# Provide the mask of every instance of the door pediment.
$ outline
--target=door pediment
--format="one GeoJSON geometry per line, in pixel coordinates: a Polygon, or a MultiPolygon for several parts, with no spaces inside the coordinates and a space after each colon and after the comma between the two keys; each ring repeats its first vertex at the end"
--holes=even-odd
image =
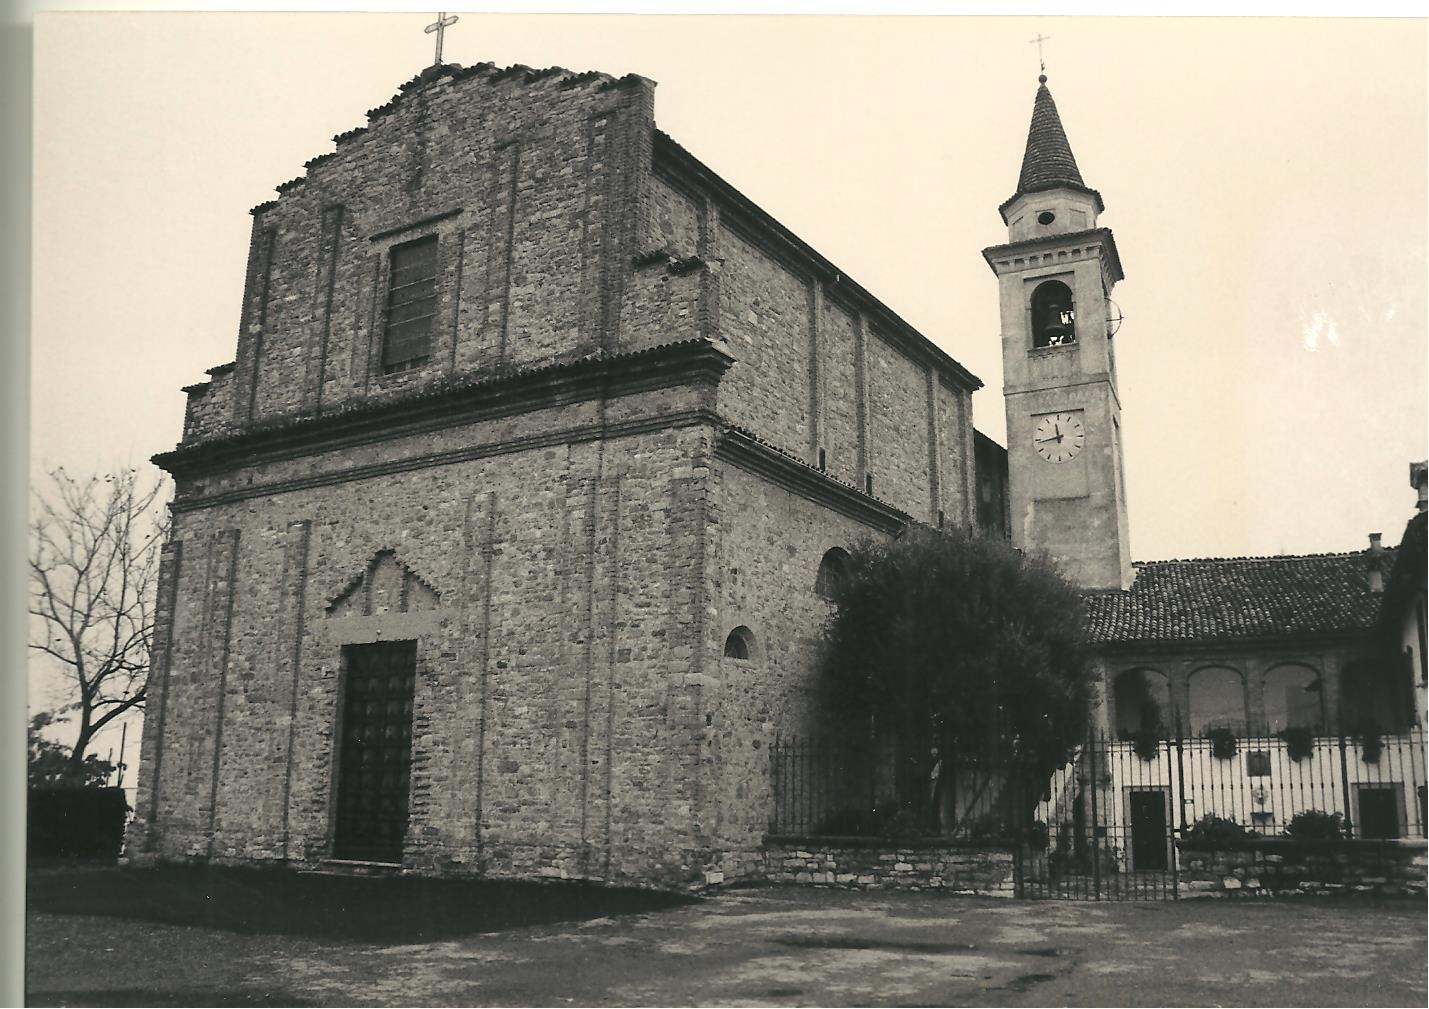
{"type": "Polygon", "coordinates": [[[362,571],[351,577],[341,590],[329,599],[324,611],[330,617],[353,617],[372,616],[390,613],[414,613],[438,609],[441,604],[441,593],[426,579],[414,571],[390,549],[382,549],[375,554],[362,571]]]}

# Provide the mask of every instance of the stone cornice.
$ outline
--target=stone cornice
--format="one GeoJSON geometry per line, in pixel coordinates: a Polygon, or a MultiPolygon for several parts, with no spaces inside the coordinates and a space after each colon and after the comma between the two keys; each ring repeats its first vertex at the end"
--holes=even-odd
{"type": "Polygon", "coordinates": [[[1100,254],[1111,285],[1121,281],[1124,276],[1113,234],[1109,228],[1102,227],[1082,231],[1045,236],[1002,245],[987,247],[982,252],[984,259],[996,274],[1024,269],[1029,261],[1070,248],[1085,250],[1096,248],[1100,254]]]}
{"type": "Polygon", "coordinates": [[[177,477],[190,477],[367,443],[585,400],[600,395],[615,396],[690,382],[716,383],[734,359],[722,349],[707,340],[691,340],[623,354],[601,355],[523,372],[434,387],[426,392],[380,402],[364,401],[335,413],[305,417],[286,417],[249,432],[178,447],[152,457],[154,463],[177,477]]]}
{"type": "Polygon", "coordinates": [[[719,201],[721,221],[753,244],[804,277],[824,283],[827,296],[856,311],[862,311],[885,336],[916,361],[933,364],[942,374],[970,392],[982,387],[983,382],[855,281],[662,131],[655,130],[653,149],[656,169],[674,178],[686,192],[707,194],[719,201]]]}
{"type": "Polygon", "coordinates": [[[913,523],[913,519],[898,508],[868,495],[821,472],[803,461],[759,440],[749,432],[727,425],[721,433],[715,449],[716,456],[758,475],[793,493],[887,533],[895,533],[913,523]]]}
{"type": "Polygon", "coordinates": [[[171,506],[173,512],[180,513],[247,500],[401,473],[567,444],[628,436],[707,424],[713,426],[720,422],[712,410],[697,408],[688,410],[654,414],[620,422],[579,425],[440,452],[423,454],[375,464],[346,468],[210,493],[179,494],[171,506]]]}

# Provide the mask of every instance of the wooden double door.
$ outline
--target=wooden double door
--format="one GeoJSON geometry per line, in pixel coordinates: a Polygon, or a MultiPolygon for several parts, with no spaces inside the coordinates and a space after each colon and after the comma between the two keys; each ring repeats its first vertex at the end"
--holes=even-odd
{"type": "Polygon", "coordinates": [[[416,641],[401,641],[345,646],[345,673],[336,800],[333,858],[348,860],[400,863],[407,828],[411,770],[413,709],[416,667],[416,641]]]}

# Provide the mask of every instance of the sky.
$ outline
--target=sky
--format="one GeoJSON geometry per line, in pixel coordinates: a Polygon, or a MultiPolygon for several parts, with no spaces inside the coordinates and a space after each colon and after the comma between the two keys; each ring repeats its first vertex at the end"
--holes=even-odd
{"type": "MultiPolygon", "coordinates": [[[[1007,239],[996,209],[1014,190],[1039,70],[1032,36],[1043,33],[1050,85],[1085,180],[1103,194],[1127,277],[1112,294],[1127,319],[1117,335],[1132,549],[1135,559],[1359,550],[1373,530],[1395,543],[1413,504],[1406,465],[1426,456],[1426,25],[1408,20],[909,17],[532,16],[464,14],[447,35],[446,60],[640,73],[657,81],[656,123],[985,381],[973,405],[978,428],[1004,440],[996,283],[979,250],[1007,239]]],[[[178,441],[185,386],[233,357],[252,208],[432,60],[427,14],[40,13],[36,18],[31,466],[81,469],[142,460],[178,441]]]]}
{"type": "MultiPolygon", "coordinates": [[[[1014,192],[1039,72],[1032,36],[1043,33],[1049,84],[1085,181],[1103,195],[1127,278],[1112,292],[1126,319],[1116,338],[1133,558],[1139,559],[1358,550],[1374,530],[1394,544],[1414,506],[1407,465],[1426,453],[1426,22],[1408,20],[917,17],[533,16],[464,14],[446,36],[446,60],[639,73],[656,81],[656,124],[985,381],[973,407],[978,428],[1004,441],[997,286],[980,250],[1008,240],[996,207],[1014,192]]],[[[143,462],[179,440],[186,386],[234,356],[252,206],[264,201],[432,60],[429,14],[39,13],[35,19],[30,474],[61,464],[74,472],[143,462]]]]}

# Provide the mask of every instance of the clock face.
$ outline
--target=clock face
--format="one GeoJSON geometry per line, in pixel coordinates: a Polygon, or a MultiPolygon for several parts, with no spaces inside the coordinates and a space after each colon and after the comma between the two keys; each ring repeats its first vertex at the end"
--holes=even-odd
{"type": "Polygon", "coordinates": [[[1042,458],[1050,462],[1060,463],[1069,461],[1077,456],[1083,448],[1085,437],[1081,412],[1046,414],[1038,420],[1033,433],[1034,448],[1042,458]]]}

